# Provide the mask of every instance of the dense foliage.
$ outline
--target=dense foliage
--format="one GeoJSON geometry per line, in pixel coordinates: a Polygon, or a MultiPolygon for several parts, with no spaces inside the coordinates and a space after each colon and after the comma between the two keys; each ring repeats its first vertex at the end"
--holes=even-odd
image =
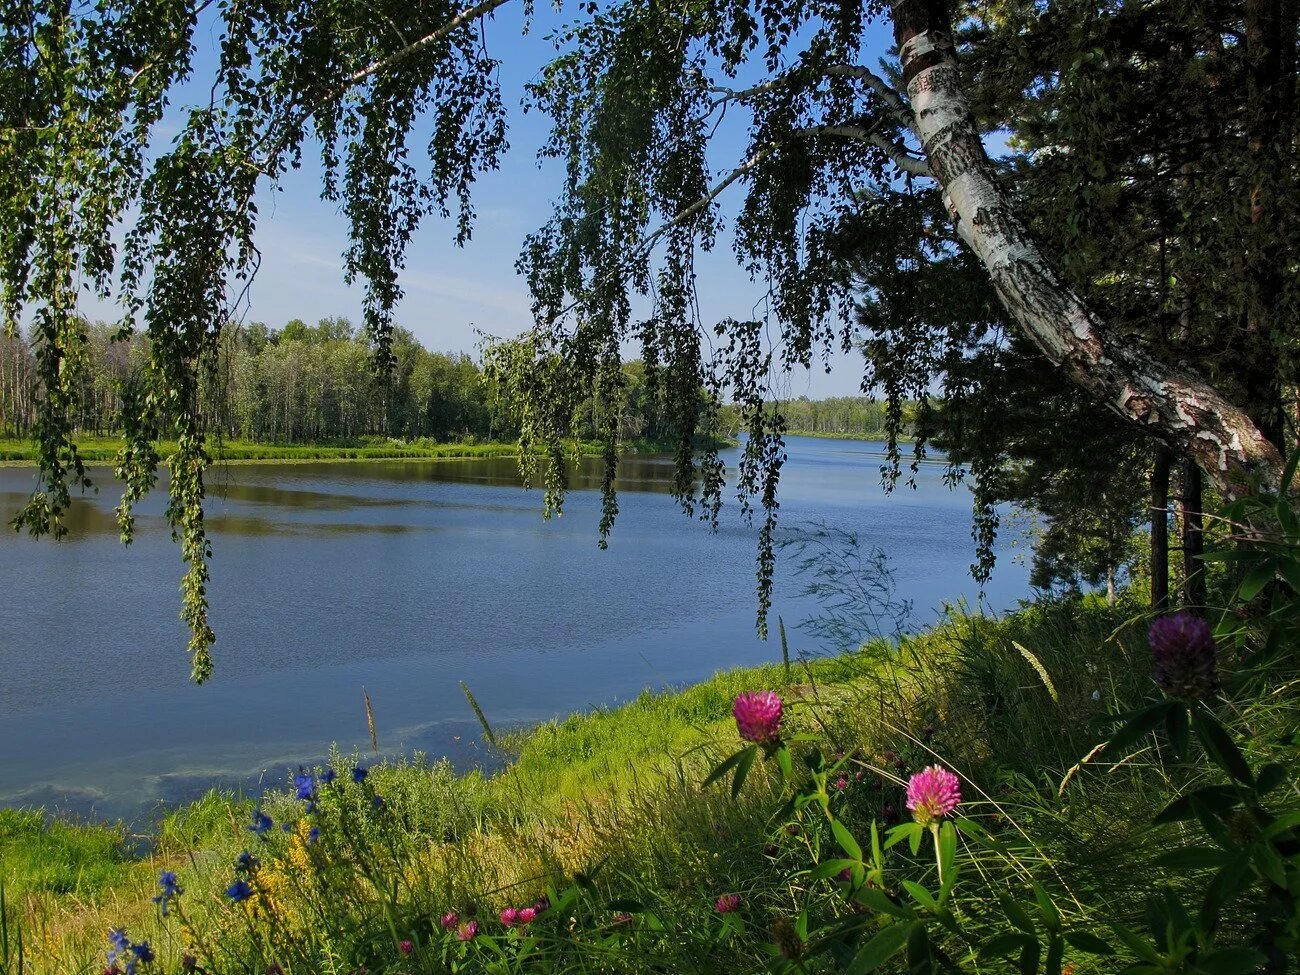
{"type": "MultiPolygon", "coordinates": [[[[344,319],[326,319],[313,327],[296,320],[277,331],[259,323],[224,332],[214,368],[202,378],[198,399],[208,433],[268,443],[302,443],[352,439],[369,435],[446,440],[466,437],[510,439],[514,432],[496,415],[480,370],[469,356],[430,353],[405,329],[395,332],[392,372],[386,374],[375,371],[372,346],[344,319]]],[[[97,434],[121,433],[122,400],[148,361],[148,340],[140,333],[116,342],[112,326],[97,323],[86,326],[85,360],[79,371],[76,415],[78,432],[97,434]]],[[[6,362],[0,382],[0,432],[25,436],[34,422],[39,392],[34,383],[34,358],[22,341],[0,339],[0,354],[6,362]]]]}

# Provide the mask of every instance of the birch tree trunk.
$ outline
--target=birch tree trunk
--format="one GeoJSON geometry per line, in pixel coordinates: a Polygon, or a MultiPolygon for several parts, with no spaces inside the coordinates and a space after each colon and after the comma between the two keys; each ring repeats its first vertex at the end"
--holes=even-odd
{"type": "Polygon", "coordinates": [[[1013,322],[1077,384],[1120,415],[1142,427],[1202,467],[1227,497],[1252,493],[1261,484],[1278,488],[1282,471],[1282,455],[1246,413],[1202,379],[1168,365],[1108,334],[1099,320],[1050,265],[998,183],[966,100],[952,42],[950,16],[945,0],[896,0],[892,10],[894,32],[917,131],[957,232],[981,260],[1013,322]]]}

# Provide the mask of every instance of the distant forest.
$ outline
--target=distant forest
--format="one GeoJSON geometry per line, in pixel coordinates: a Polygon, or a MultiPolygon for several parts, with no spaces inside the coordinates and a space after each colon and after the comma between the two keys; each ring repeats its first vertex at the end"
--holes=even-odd
{"type": "MultiPolygon", "coordinates": [[[[294,319],[278,330],[258,322],[223,332],[220,348],[200,394],[206,429],[234,439],[281,444],[330,443],[376,436],[443,441],[515,439],[519,430],[472,355],[429,351],[408,331],[400,328],[394,338],[395,369],[385,378],[375,371],[370,343],[348,320],[331,316],[313,326],[294,319]]],[[[121,401],[138,382],[147,353],[143,335],[115,341],[116,328],[102,323],[88,323],[79,353],[84,358],[76,425],[81,432],[98,435],[120,434],[121,401]]],[[[789,432],[830,436],[883,437],[886,405],[864,397],[837,397],[816,401],[805,397],[779,403],[789,432]]],[[[26,337],[0,335],[0,436],[23,437],[31,433],[37,396],[33,352],[26,337]]],[[[620,434],[627,439],[666,440],[671,437],[656,399],[647,387],[642,363],[625,364],[626,394],[620,434]]],[[[719,435],[734,435],[741,425],[735,409],[724,406],[719,417],[719,435]]],[[[587,438],[580,410],[572,435],[587,438]]]]}

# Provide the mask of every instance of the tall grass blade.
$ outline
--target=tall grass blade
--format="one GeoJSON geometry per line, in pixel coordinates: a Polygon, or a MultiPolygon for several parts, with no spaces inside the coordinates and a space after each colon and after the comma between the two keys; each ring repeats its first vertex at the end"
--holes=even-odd
{"type": "Polygon", "coordinates": [[[484,713],[472,693],[466,682],[462,680],[460,685],[467,700],[475,714],[483,730],[485,738],[493,747],[497,747],[497,741],[492,729],[484,713]]]}
{"type": "Polygon", "coordinates": [[[1053,701],[1059,704],[1059,696],[1056,688],[1043,664],[1030,650],[1018,642],[1012,640],[1013,644],[1023,657],[1033,668],[1048,691],[1053,701]]]}
{"type": "Polygon", "coordinates": [[[791,666],[788,645],[787,635],[782,616],[778,615],[778,623],[782,657],[784,667],[786,683],[789,683],[791,679],[791,666]]]}
{"type": "Polygon", "coordinates": [[[377,732],[372,703],[367,691],[363,686],[363,695],[368,728],[373,751],[377,756],[379,753],[379,748],[377,738],[377,732]]]}

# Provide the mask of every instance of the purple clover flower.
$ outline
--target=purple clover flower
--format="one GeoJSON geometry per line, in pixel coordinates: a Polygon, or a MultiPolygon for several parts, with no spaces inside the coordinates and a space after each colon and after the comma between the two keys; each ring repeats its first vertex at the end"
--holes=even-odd
{"type": "Polygon", "coordinates": [[[1206,700],[1214,696],[1219,686],[1215,640],[1209,624],[1204,620],[1189,613],[1181,612],[1156,619],[1150,627],[1148,636],[1153,662],[1153,678],[1162,689],[1171,696],[1193,700],[1206,700]]]}
{"type": "Polygon", "coordinates": [[[771,691],[742,692],[736,699],[733,708],[733,714],[741,739],[769,748],[778,745],[781,740],[781,728],[783,717],[783,701],[779,695],[771,691]]]}
{"type": "Polygon", "coordinates": [[[726,914],[734,912],[740,907],[741,899],[738,894],[733,893],[720,896],[716,901],[714,906],[716,911],[721,914],[726,914]]]}
{"type": "Polygon", "coordinates": [[[913,819],[924,827],[952,813],[962,801],[959,778],[950,771],[938,765],[933,765],[912,775],[908,783],[906,793],[906,806],[913,814],[913,819]]]}

